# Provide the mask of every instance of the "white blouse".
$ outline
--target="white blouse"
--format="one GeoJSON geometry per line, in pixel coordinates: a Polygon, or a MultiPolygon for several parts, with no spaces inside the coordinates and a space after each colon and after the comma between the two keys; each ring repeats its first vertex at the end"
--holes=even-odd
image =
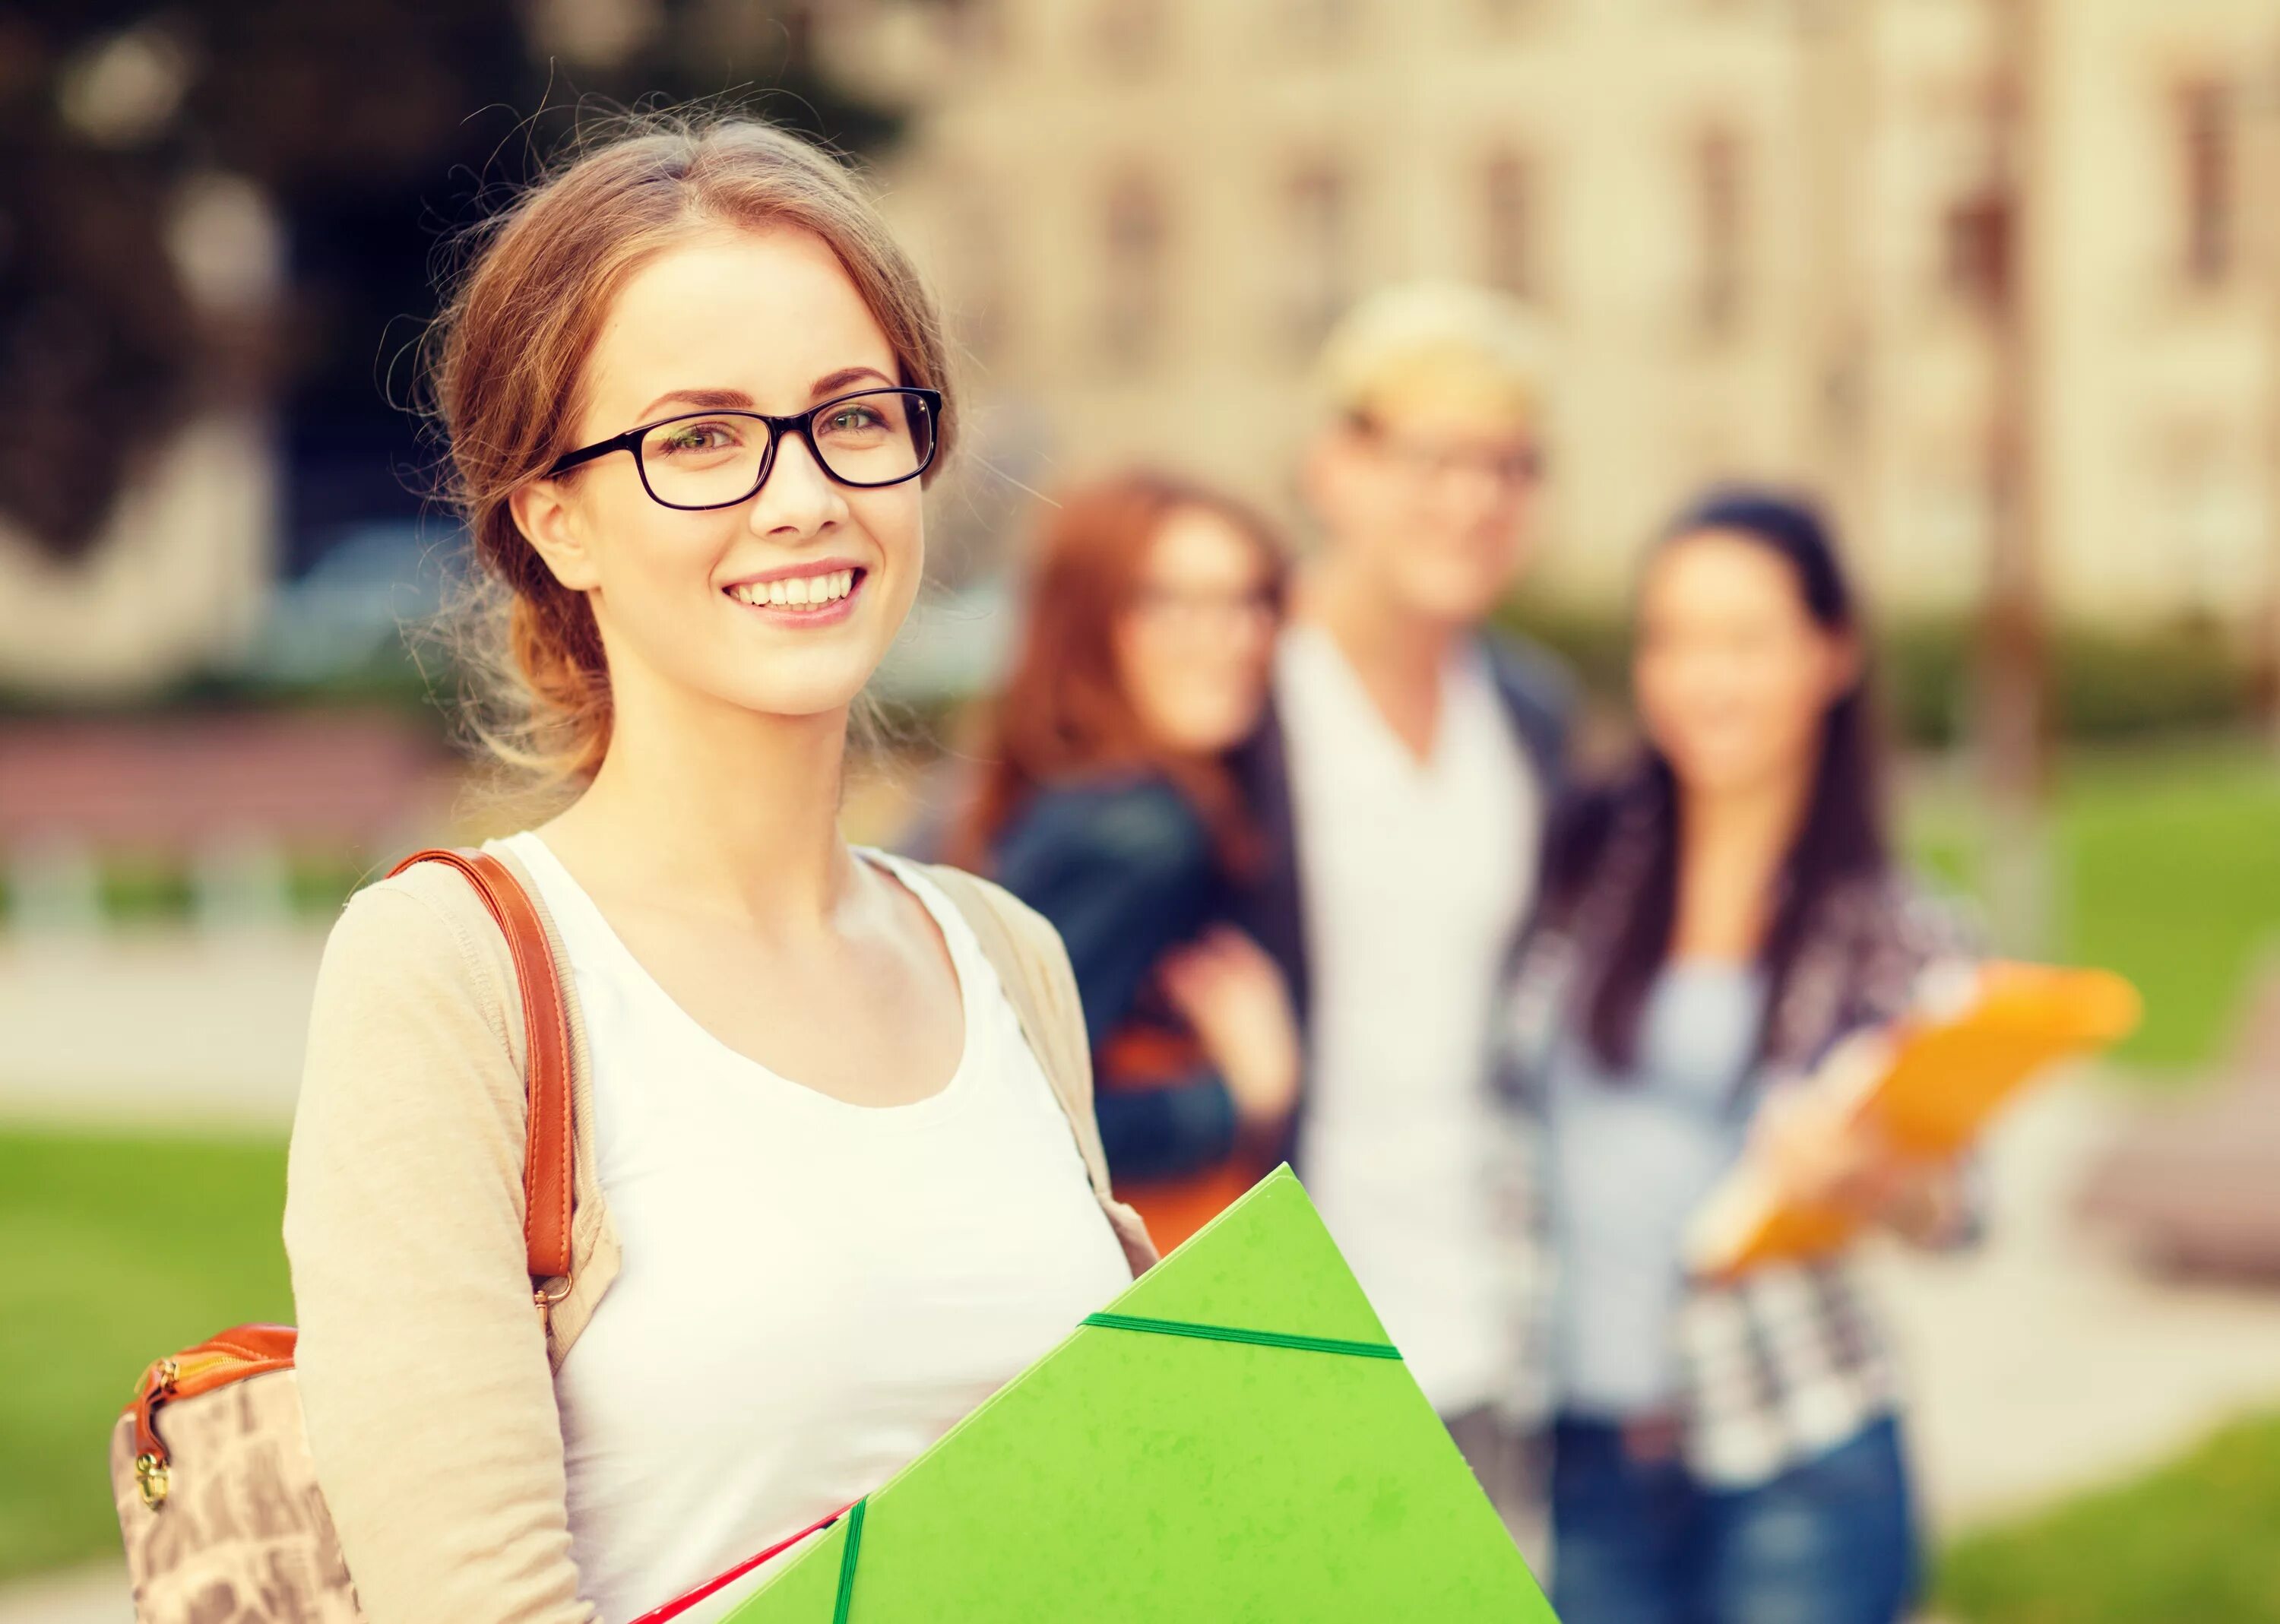
{"type": "MultiPolygon", "coordinates": [[[[723,1044],[682,1010],[645,971],[540,836],[528,830],[500,842],[525,862],[560,931],[590,1041],[598,1175],[623,1249],[621,1271],[557,1372],[574,1563],[605,1624],[622,1624],[874,1489],[1130,1281],[1125,1257],[1095,1198],[1066,1119],[979,943],[952,902],[912,863],[858,847],[921,898],[945,935],[960,983],[966,1043],[952,1077],[940,1092],[904,1106],[859,1107],[790,1081],[723,1044]]],[[[774,1562],[682,1616],[692,1622],[721,1618],[779,1565],[774,1562]]]]}

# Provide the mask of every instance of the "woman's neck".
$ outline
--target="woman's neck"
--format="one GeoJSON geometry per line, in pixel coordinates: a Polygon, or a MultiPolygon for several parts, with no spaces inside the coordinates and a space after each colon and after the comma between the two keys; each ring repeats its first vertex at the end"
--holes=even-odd
{"type": "Polygon", "coordinates": [[[1773,915],[1775,886],[1806,811],[1812,780],[1812,763],[1799,769],[1747,786],[1711,790],[1679,787],[1679,874],[1672,957],[1745,961],[1756,958],[1773,915]]]}
{"type": "Polygon", "coordinates": [[[766,927],[795,931],[824,924],[844,897],[854,870],[838,821],[847,716],[846,708],[805,716],[772,716],[684,690],[668,695],[621,692],[607,756],[585,794],[543,831],[550,843],[581,872],[659,903],[736,912],[766,927]]]}

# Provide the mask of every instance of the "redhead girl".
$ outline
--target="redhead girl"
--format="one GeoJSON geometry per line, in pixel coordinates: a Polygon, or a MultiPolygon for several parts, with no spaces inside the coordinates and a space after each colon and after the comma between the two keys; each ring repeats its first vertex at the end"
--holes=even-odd
{"type": "Polygon", "coordinates": [[[497,608],[493,647],[520,710],[501,743],[562,786],[558,813],[491,844],[539,903],[570,992],[576,1154],[571,1275],[534,1289],[524,1271],[522,1026],[505,943],[462,877],[427,864],[361,891],[335,928],[321,970],[291,1151],[286,1235],[298,1306],[300,1389],[317,1472],[371,1624],[621,1624],[871,1490],[1123,1286],[1153,1255],[1138,1220],[1110,1200],[1088,1103],[1065,1111],[1032,1043],[1083,1045],[1066,959],[1049,926],[994,887],[846,843],[836,825],[849,711],[909,612],[925,563],[920,487],[952,443],[957,418],[935,305],[853,182],[831,158],[768,127],[651,121],[567,164],[493,222],[443,317],[433,377],[459,503],[497,608]],[[1033,967],[1067,1033],[1026,1031],[997,969],[1033,967]]]}
{"type": "Polygon", "coordinates": [[[1232,921],[1238,889],[1259,866],[1260,838],[1231,759],[1260,721],[1285,592],[1286,554],[1266,523],[1232,498],[1193,481],[1141,469],[1104,478],[1067,495],[1046,527],[1037,555],[1024,636],[979,754],[986,765],[959,851],[1043,912],[1068,943],[1095,1057],[1099,1122],[1112,1171],[1162,1246],[1178,1245],[1270,1167],[1285,1139],[1299,1083],[1300,1038],[1286,982],[1278,965],[1232,921]]]}

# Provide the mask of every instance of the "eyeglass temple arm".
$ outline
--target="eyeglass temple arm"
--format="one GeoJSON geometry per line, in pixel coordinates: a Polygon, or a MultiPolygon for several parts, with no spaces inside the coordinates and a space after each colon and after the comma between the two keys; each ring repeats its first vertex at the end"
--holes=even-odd
{"type": "Polygon", "coordinates": [[[565,454],[550,466],[544,477],[552,478],[574,467],[620,450],[632,450],[644,430],[637,428],[613,437],[565,454]]]}

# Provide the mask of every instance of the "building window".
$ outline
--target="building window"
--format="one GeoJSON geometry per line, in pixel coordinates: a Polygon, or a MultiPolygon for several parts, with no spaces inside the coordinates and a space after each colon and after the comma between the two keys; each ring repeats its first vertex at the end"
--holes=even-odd
{"type": "Polygon", "coordinates": [[[1110,75],[1134,78],[1160,66],[1167,57],[1168,22],[1165,0],[1100,0],[1093,22],[1098,56],[1110,75]]]}
{"type": "Polygon", "coordinates": [[[1002,64],[1009,55],[1009,35],[1003,0],[947,0],[941,15],[955,50],[968,62],[986,65],[1002,64]]]}
{"type": "Polygon", "coordinates": [[[1745,298],[1747,210],[1745,146],[1739,135],[1729,128],[1711,127],[1698,136],[1693,155],[1696,225],[1698,243],[1693,302],[1696,322],[1706,334],[1729,333],[1740,321],[1745,298]]]}
{"type": "Polygon", "coordinates": [[[1288,225],[1288,281],[1282,325],[1295,349],[1307,353],[1319,344],[1352,296],[1353,279],[1351,187],[1344,174],[1332,165],[1318,164],[1298,170],[1289,183],[1285,204],[1288,225]]]}
{"type": "Polygon", "coordinates": [[[1962,302],[1986,312],[1999,309],[2008,287],[2012,213],[2007,196],[1991,186],[1954,199],[1946,210],[1942,227],[1942,281],[1946,289],[1962,302]]]}
{"type": "Polygon", "coordinates": [[[2161,562],[2160,580],[2171,596],[2164,608],[2217,622],[2238,621],[2261,600],[2267,581],[2267,511],[2253,458],[2217,421],[2204,419],[2173,423],[2151,436],[2157,458],[2158,531],[2151,539],[2161,562]]]}
{"type": "Polygon", "coordinates": [[[1540,21],[1553,0],[1473,0],[1473,9],[1482,32],[1493,38],[1506,36],[1540,21]]]}
{"type": "Polygon", "coordinates": [[[1542,292],[1539,265],[1541,215],[1538,165],[1525,155],[1508,151],[1491,154],[1481,172],[1482,277],[1488,285],[1525,299],[1538,299],[1542,292]]]}
{"type": "Polygon", "coordinates": [[[1164,195],[1152,179],[1135,173],[1115,178],[1108,189],[1105,214],[1105,270],[1101,325],[1102,348],[1112,361],[1128,367],[1144,367],[1153,360],[1164,336],[1168,225],[1164,195]]]}
{"type": "Polygon", "coordinates": [[[1363,0],[1285,0],[1269,15],[1275,18],[1273,31],[1288,53],[1301,58],[1319,58],[1336,55],[1351,45],[1359,33],[1363,0]]]}
{"type": "Polygon", "coordinates": [[[2227,84],[2208,79],[2189,83],[2177,95],[2176,113],[2183,232],[2180,261],[2184,280],[2199,288],[2218,288],[2230,278],[2236,258],[2236,148],[2232,99],[2227,84]]]}
{"type": "Polygon", "coordinates": [[[1905,591],[1914,604],[1929,609],[1960,609],[1980,601],[1989,573],[1997,520],[1991,481],[1983,456],[1975,448],[1950,446],[1917,476],[1903,528],[1907,539],[1906,560],[1887,558],[1885,581],[1892,592],[1905,591]]]}
{"type": "Polygon", "coordinates": [[[1926,150],[1937,188],[1936,260],[1930,265],[1939,294],[1970,311],[1984,314],[1999,310],[2007,296],[2012,272],[2013,212],[2000,149],[2000,119],[1993,89],[1983,84],[1951,86],[1928,110],[1926,150]]]}

